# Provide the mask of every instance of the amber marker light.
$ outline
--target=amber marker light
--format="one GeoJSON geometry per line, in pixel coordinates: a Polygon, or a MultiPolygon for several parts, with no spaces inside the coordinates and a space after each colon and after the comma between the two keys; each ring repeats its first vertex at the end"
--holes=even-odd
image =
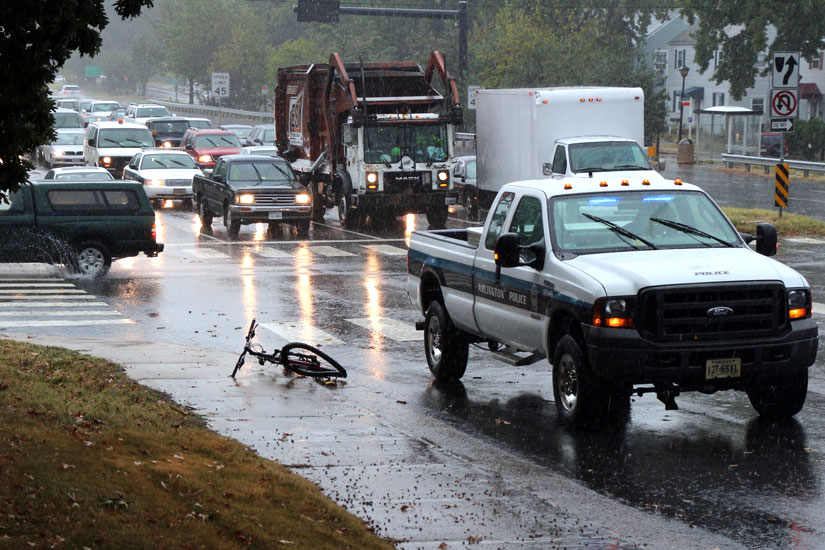
{"type": "Polygon", "coordinates": [[[675,179],[674,182],[675,185],[680,186],[681,186],[683,182],[682,181],[681,179],[675,179]]]}
{"type": "Polygon", "coordinates": [[[608,183],[604,180],[599,183],[600,187],[607,187],[608,185],[608,183]]]}
{"type": "Polygon", "coordinates": [[[642,185],[650,185],[650,180],[646,179],[645,178],[642,182],[642,185]]]}
{"type": "Polygon", "coordinates": [[[808,317],[809,313],[807,308],[798,308],[789,310],[789,318],[793,320],[794,319],[798,319],[808,317]]]}
{"type": "Polygon", "coordinates": [[[625,318],[611,317],[606,319],[606,323],[609,327],[614,328],[630,328],[633,326],[633,322],[632,318],[625,318]]]}
{"type": "Polygon", "coordinates": [[[622,180],[621,185],[624,186],[629,186],[629,181],[625,179],[626,180],[622,180]]]}
{"type": "Polygon", "coordinates": [[[567,182],[564,186],[565,191],[566,190],[568,190],[572,189],[572,184],[568,183],[567,182]]]}

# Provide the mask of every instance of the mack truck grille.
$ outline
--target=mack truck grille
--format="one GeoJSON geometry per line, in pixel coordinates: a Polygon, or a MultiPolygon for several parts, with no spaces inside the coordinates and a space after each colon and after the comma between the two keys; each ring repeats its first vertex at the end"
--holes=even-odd
{"type": "Polygon", "coordinates": [[[286,206],[295,204],[295,194],[256,194],[254,195],[255,199],[254,206],[286,206]]]}
{"type": "Polygon", "coordinates": [[[422,186],[422,173],[410,172],[384,172],[384,192],[391,194],[400,194],[412,192],[420,192],[425,190],[422,186]]]}
{"type": "Polygon", "coordinates": [[[643,337],[660,342],[676,342],[749,339],[774,336],[789,328],[787,320],[785,289],[781,284],[745,284],[736,283],[689,286],[656,287],[640,291],[637,327],[643,337]]]}

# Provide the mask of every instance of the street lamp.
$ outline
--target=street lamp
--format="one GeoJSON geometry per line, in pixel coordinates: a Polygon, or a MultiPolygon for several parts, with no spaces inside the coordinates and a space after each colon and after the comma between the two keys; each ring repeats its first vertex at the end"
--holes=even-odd
{"type": "Polygon", "coordinates": [[[682,84],[680,96],[680,114],[679,125],[678,138],[677,143],[681,142],[682,138],[682,125],[683,121],[684,101],[683,97],[685,89],[685,80],[690,68],[684,65],[678,70],[682,78],[682,84]]]}

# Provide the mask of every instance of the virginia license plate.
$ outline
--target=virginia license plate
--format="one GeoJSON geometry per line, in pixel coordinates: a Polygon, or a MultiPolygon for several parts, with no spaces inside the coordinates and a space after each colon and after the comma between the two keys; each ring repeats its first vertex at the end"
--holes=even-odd
{"type": "Polygon", "coordinates": [[[730,358],[728,359],[712,359],[706,361],[706,379],[741,377],[741,358],[730,358]]]}
{"type": "Polygon", "coordinates": [[[269,212],[268,215],[268,219],[273,220],[278,220],[282,219],[282,212],[269,212]]]}
{"type": "Polygon", "coordinates": [[[186,189],[182,188],[177,188],[173,189],[173,194],[176,195],[183,195],[186,193],[186,189]]]}

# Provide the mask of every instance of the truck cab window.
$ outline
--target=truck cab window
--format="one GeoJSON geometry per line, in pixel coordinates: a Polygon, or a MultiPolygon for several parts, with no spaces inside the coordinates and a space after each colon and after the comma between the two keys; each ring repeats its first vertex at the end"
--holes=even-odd
{"type": "Polygon", "coordinates": [[[558,174],[565,174],[567,170],[566,148],[562,145],[556,146],[556,148],[552,166],[552,172],[558,174]]]}
{"type": "Polygon", "coordinates": [[[9,192],[6,199],[0,198],[0,216],[18,213],[23,211],[22,196],[20,191],[9,192]]]}
{"type": "Polygon", "coordinates": [[[226,163],[222,160],[219,159],[217,163],[213,172],[213,176],[217,175],[224,176],[226,175],[226,163]]]}
{"type": "Polygon", "coordinates": [[[485,248],[492,251],[495,247],[495,243],[500,234],[504,223],[509,212],[510,207],[514,198],[514,193],[504,193],[497,204],[492,219],[491,219],[485,241],[485,248]]]}
{"type": "MultiPolygon", "coordinates": [[[[519,240],[519,245],[526,246],[542,241],[544,237],[542,205],[540,200],[537,197],[523,196],[517,206],[508,230],[510,232],[517,233],[519,240]]],[[[521,252],[522,261],[529,262],[535,259],[535,254],[531,251],[525,250],[521,252]]]]}

